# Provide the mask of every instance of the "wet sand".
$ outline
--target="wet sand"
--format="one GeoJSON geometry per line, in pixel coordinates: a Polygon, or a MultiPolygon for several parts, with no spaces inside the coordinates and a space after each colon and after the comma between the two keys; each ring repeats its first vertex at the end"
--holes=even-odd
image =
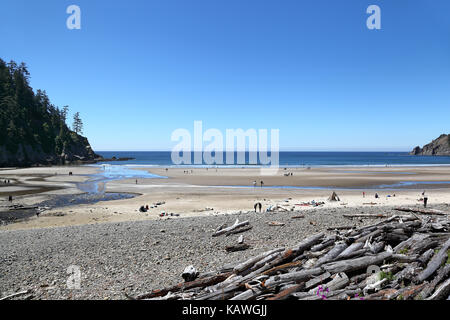
{"type": "MultiPolygon", "coordinates": [[[[359,208],[363,211],[364,207],[405,205],[410,206],[422,205],[420,201],[422,191],[426,188],[430,205],[450,202],[450,185],[444,183],[450,180],[450,167],[411,167],[311,168],[293,168],[281,169],[276,176],[262,176],[259,168],[208,168],[168,168],[142,168],[135,168],[169,178],[167,179],[138,179],[138,183],[133,179],[107,182],[106,187],[107,192],[140,194],[135,198],[55,208],[44,212],[38,217],[33,217],[23,221],[0,227],[6,230],[39,228],[130,221],[164,219],[159,216],[162,212],[175,214],[184,217],[203,216],[252,211],[255,202],[261,202],[264,210],[271,206],[282,205],[295,213],[318,208],[311,206],[302,206],[302,202],[324,201],[322,208],[359,208]],[[376,189],[380,185],[391,185],[405,181],[429,181],[436,184],[410,186],[396,190],[386,189],[376,189]],[[328,202],[327,198],[335,189],[342,200],[339,202],[328,202]],[[139,212],[139,207],[143,205],[151,206],[158,202],[165,202],[144,213],[139,212]],[[312,187],[311,189],[293,188],[288,187],[312,187]],[[260,180],[264,181],[264,187],[260,188],[260,180]],[[253,181],[257,181],[258,186],[253,188],[253,181]],[[326,187],[330,189],[313,189],[316,187],[326,187]],[[381,198],[375,200],[376,191],[381,198]],[[292,172],[292,177],[283,175],[292,172]],[[366,191],[366,198],[361,194],[366,191]]],[[[15,182],[6,187],[35,188],[54,188],[45,192],[31,194],[32,190],[21,190],[22,194],[15,196],[15,203],[30,205],[48,199],[49,195],[60,194],[79,194],[76,183],[88,181],[89,175],[100,171],[95,167],[82,166],[78,167],[58,167],[34,168],[0,171],[0,181],[5,178],[14,179],[15,182]],[[69,171],[73,172],[72,176],[67,175],[69,171]]],[[[8,205],[6,194],[0,187],[0,209],[8,205]]]]}

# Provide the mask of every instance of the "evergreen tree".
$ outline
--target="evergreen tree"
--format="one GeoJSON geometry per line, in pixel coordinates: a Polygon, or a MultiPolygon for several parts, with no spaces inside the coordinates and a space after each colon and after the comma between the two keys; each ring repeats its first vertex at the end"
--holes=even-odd
{"type": "Polygon", "coordinates": [[[3,146],[8,152],[15,153],[30,147],[39,152],[43,151],[50,155],[59,155],[63,152],[68,151],[81,140],[77,134],[83,132],[83,124],[78,112],[74,118],[74,130],[76,134],[70,130],[66,123],[69,107],[65,106],[61,109],[51,103],[45,91],[39,90],[35,93],[29,84],[30,75],[26,66],[23,62],[20,65],[13,61],[7,63],[0,58],[0,154],[3,146]]]}
{"type": "Polygon", "coordinates": [[[75,133],[80,134],[82,134],[83,130],[83,123],[80,117],[79,111],[74,114],[73,121],[72,129],[75,133]]]}

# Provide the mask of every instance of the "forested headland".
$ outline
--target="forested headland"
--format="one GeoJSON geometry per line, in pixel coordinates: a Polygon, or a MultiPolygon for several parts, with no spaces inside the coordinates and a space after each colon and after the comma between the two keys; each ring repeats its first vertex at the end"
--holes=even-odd
{"type": "Polygon", "coordinates": [[[81,135],[83,126],[79,113],[75,113],[72,131],[67,124],[68,106],[60,108],[52,104],[45,91],[39,90],[34,91],[29,84],[30,73],[24,63],[18,64],[13,61],[7,63],[0,58],[0,167],[13,166],[25,166],[55,164],[66,164],[76,162],[89,162],[99,158],[92,149],[87,139],[81,135]]]}

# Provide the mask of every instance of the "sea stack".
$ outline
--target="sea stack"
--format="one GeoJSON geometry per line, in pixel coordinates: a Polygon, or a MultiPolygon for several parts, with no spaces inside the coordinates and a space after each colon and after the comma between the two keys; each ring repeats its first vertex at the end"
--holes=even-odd
{"type": "Polygon", "coordinates": [[[442,134],[441,136],[434,140],[430,143],[421,148],[418,146],[413,149],[410,153],[410,155],[414,155],[437,156],[450,156],[450,135],[448,134],[442,134]]]}

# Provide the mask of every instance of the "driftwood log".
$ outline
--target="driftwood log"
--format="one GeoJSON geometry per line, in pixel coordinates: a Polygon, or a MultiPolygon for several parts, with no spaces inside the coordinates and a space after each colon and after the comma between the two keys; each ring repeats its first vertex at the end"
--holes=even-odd
{"type": "MultiPolygon", "coordinates": [[[[320,233],[307,237],[291,248],[278,248],[263,252],[253,257],[246,257],[243,261],[222,267],[218,273],[203,273],[193,280],[194,274],[192,268],[187,268],[184,273],[188,281],[160,290],[155,290],[132,299],[188,300],[282,300],[289,299],[312,300],[355,300],[424,299],[428,300],[447,299],[450,293],[450,220],[449,215],[436,210],[411,209],[410,216],[393,216],[364,227],[357,228],[352,226],[331,228],[330,234],[320,233]],[[415,213],[427,215],[423,219],[415,213]]],[[[236,221],[231,227],[223,226],[214,232],[213,237],[248,227],[249,223],[236,221]]],[[[242,241],[228,250],[238,250],[247,244],[242,241]]],[[[410,208],[399,208],[403,211],[409,212],[410,208]]]]}

